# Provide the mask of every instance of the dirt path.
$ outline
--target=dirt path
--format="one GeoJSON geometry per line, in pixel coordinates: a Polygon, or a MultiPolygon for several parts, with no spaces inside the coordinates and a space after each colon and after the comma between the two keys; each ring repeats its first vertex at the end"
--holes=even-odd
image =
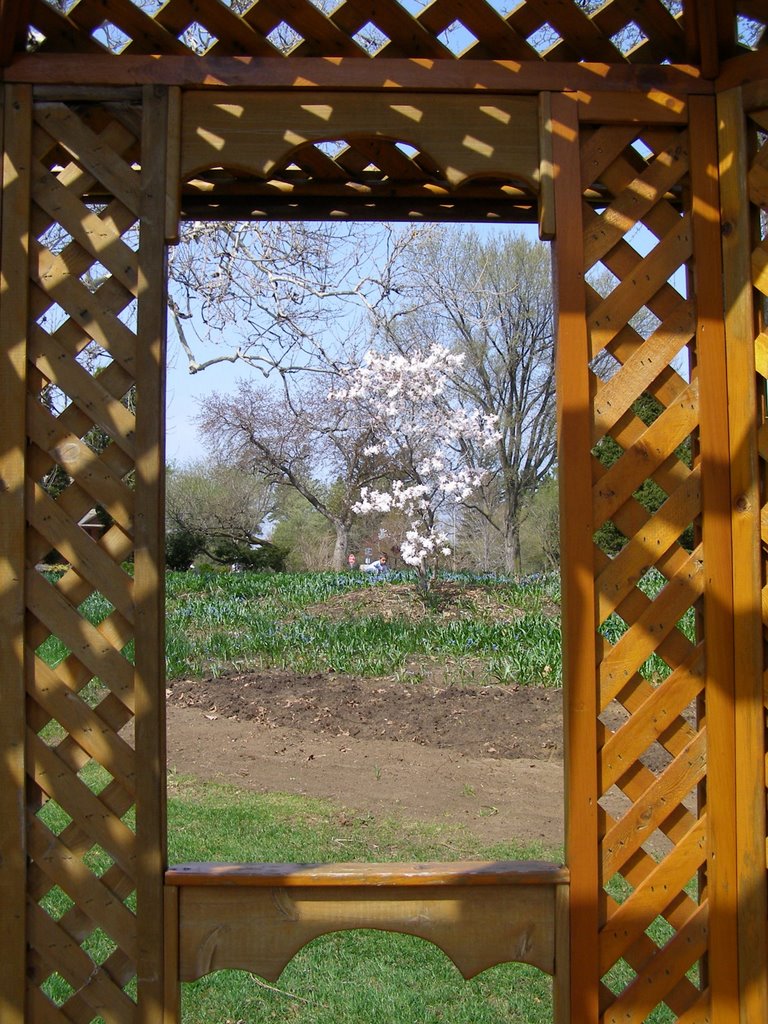
{"type": "Polygon", "coordinates": [[[436,686],[330,675],[298,676],[287,672],[270,671],[198,681],[176,681],[168,693],[168,765],[180,773],[218,780],[261,791],[282,791],[327,799],[355,814],[397,815],[407,819],[463,824],[486,843],[514,839],[554,846],[563,841],[562,717],[560,691],[540,688],[436,686]]]}

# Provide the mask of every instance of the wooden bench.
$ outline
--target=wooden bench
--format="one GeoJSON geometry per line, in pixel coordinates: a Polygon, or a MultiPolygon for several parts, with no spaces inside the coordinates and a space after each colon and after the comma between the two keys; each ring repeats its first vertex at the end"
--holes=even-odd
{"type": "Polygon", "coordinates": [[[496,964],[513,961],[531,964],[554,976],[555,1021],[567,1021],[568,967],[568,869],[549,863],[524,861],[501,862],[468,862],[407,864],[264,864],[189,863],[172,867],[165,873],[169,983],[193,980],[218,969],[237,968],[254,972],[268,980],[276,980],[295,953],[316,937],[334,931],[369,928],[405,933],[429,940],[444,951],[467,979],[496,964]]]}

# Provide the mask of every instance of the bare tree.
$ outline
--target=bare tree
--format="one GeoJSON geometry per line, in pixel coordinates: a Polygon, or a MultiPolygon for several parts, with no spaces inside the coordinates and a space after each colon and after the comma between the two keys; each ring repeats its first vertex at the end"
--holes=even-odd
{"type": "Polygon", "coordinates": [[[551,472],[556,460],[554,350],[554,326],[549,248],[520,234],[506,232],[482,239],[477,232],[435,227],[421,235],[420,243],[408,251],[409,283],[396,306],[377,322],[383,346],[393,346],[403,353],[439,343],[465,355],[462,367],[453,374],[448,400],[496,417],[500,435],[495,452],[466,451],[467,464],[486,467],[490,479],[469,504],[503,535],[506,568],[513,572],[520,569],[520,524],[525,512],[525,499],[551,472]]]}
{"type": "Polygon", "coordinates": [[[302,389],[287,383],[282,392],[241,379],[231,395],[212,394],[203,401],[197,422],[212,452],[264,477],[272,483],[291,487],[332,525],[336,538],[332,559],[334,569],[344,568],[350,531],[354,518],[352,507],[359,497],[360,489],[380,479],[387,467],[380,456],[369,451],[373,440],[370,426],[342,403],[329,398],[327,388],[320,382],[305,384],[302,389]]]}
{"type": "Polygon", "coordinates": [[[238,468],[220,463],[200,462],[180,469],[171,468],[167,476],[166,497],[166,520],[169,533],[183,532],[200,538],[200,550],[204,550],[210,557],[217,557],[217,550],[223,547],[242,546],[246,548],[264,544],[264,525],[275,506],[275,487],[254,474],[245,472],[238,468]]]}
{"type": "Polygon", "coordinates": [[[413,227],[396,229],[386,225],[288,222],[256,223],[193,223],[184,226],[181,242],[171,250],[169,260],[169,308],[175,334],[185,354],[191,374],[221,362],[242,362],[268,376],[277,369],[283,374],[307,371],[324,372],[357,358],[357,339],[367,333],[369,317],[402,285],[403,255],[416,237],[413,227]]]}

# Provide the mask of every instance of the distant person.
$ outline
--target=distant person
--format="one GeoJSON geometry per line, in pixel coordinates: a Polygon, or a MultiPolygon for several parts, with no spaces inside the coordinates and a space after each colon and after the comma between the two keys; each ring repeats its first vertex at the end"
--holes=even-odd
{"type": "Polygon", "coordinates": [[[388,561],[388,557],[386,554],[382,554],[376,562],[364,564],[361,568],[366,572],[376,575],[383,575],[389,573],[390,569],[388,561]]]}
{"type": "Polygon", "coordinates": [[[349,570],[357,570],[357,561],[356,557],[354,553],[350,553],[347,560],[348,562],[348,566],[349,570]]]}

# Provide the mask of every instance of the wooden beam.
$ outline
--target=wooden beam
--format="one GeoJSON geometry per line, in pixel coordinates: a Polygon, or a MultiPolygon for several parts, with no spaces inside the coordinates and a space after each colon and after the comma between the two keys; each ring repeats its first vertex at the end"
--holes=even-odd
{"type": "Polygon", "coordinates": [[[718,183],[717,122],[714,100],[701,97],[691,100],[690,147],[696,158],[691,161],[691,190],[693,238],[693,291],[696,301],[696,351],[700,390],[700,444],[702,475],[702,534],[705,564],[704,621],[706,652],[705,697],[708,744],[707,801],[708,839],[707,894],[709,905],[709,972],[712,1024],[734,1024],[738,1021],[739,973],[737,820],[736,816],[737,796],[735,731],[734,620],[731,484],[727,365],[723,317],[720,201],[718,183]]]}
{"type": "Polygon", "coordinates": [[[583,263],[582,190],[577,106],[564,96],[551,97],[552,144],[556,208],[555,261],[555,300],[557,312],[558,440],[561,510],[561,552],[564,571],[562,586],[565,748],[566,789],[565,793],[567,862],[571,872],[570,937],[571,1016],[574,1021],[597,1021],[599,1017],[599,992],[598,953],[600,873],[598,831],[598,773],[597,740],[598,709],[596,669],[597,663],[591,479],[591,403],[589,373],[590,356],[583,263]]]}
{"type": "Polygon", "coordinates": [[[30,0],[0,0],[0,68],[4,67],[13,59],[14,54],[23,53],[25,48],[31,4],[30,0]]]}
{"type": "Polygon", "coordinates": [[[476,176],[515,177],[524,180],[536,192],[539,173],[538,104],[535,96],[499,96],[487,100],[484,95],[371,94],[363,104],[357,94],[322,92],[309,99],[302,94],[276,93],[266,104],[257,92],[234,90],[185,92],[182,107],[181,172],[183,181],[209,167],[226,167],[268,178],[298,146],[333,139],[348,139],[366,135],[405,142],[426,153],[437,163],[449,187],[458,187],[476,176]]]}
{"type": "Polygon", "coordinates": [[[149,85],[144,89],[141,144],[142,153],[152,156],[142,166],[141,179],[136,370],[137,392],[136,417],[136,457],[135,588],[136,612],[135,679],[135,743],[137,768],[136,829],[141,858],[137,881],[139,1022],[152,1024],[163,1019],[165,998],[163,912],[163,875],[166,865],[166,850],[164,624],[164,482],[166,295],[165,242],[167,187],[168,89],[149,85]]]}
{"type": "Polygon", "coordinates": [[[725,91],[732,88],[743,87],[743,104],[747,111],[764,107],[768,102],[768,60],[765,49],[744,54],[723,64],[720,75],[716,83],[718,91],[725,91]]]}
{"type": "Polygon", "coordinates": [[[539,236],[542,241],[550,241],[555,237],[554,172],[552,150],[551,93],[541,93],[539,97],[539,181],[538,214],[539,236]]]}
{"type": "Polygon", "coordinates": [[[748,171],[747,142],[741,91],[736,89],[718,95],[719,148],[727,367],[733,545],[735,725],[738,786],[736,790],[738,882],[739,962],[742,1024],[768,1019],[768,991],[766,923],[768,916],[765,850],[766,821],[764,756],[765,746],[761,596],[760,480],[758,449],[758,411],[754,340],[757,330],[751,270],[752,217],[744,198],[748,171]]]}
{"type": "Polygon", "coordinates": [[[152,83],[194,88],[215,88],[230,87],[277,90],[317,89],[405,91],[416,89],[428,91],[556,92],[580,89],[588,93],[603,91],[647,92],[654,89],[682,95],[713,91],[712,83],[703,79],[698,69],[691,65],[654,65],[500,60],[496,61],[375,58],[371,60],[356,58],[288,58],[89,54],[85,60],[81,54],[41,54],[18,56],[4,71],[5,80],[35,84],[136,85],[152,83]]]}
{"type": "Polygon", "coordinates": [[[191,981],[215,970],[234,967],[254,971],[269,980],[276,980],[292,956],[312,939],[327,932],[361,928],[374,928],[416,935],[440,946],[467,979],[496,964],[513,961],[530,963],[553,975],[565,948],[557,927],[567,927],[567,871],[553,864],[518,862],[461,862],[410,864],[189,864],[170,869],[166,875],[166,891],[178,886],[179,977],[191,981]]]}
{"type": "Polygon", "coordinates": [[[27,846],[25,816],[25,664],[24,641],[25,599],[25,456],[26,448],[25,409],[29,282],[29,243],[31,136],[32,114],[30,89],[24,86],[4,89],[4,155],[2,173],[2,231],[0,272],[0,662],[2,698],[0,721],[0,905],[3,909],[3,926],[0,930],[0,1014],[5,1024],[22,1024],[25,1020],[26,952],[27,846]]]}

